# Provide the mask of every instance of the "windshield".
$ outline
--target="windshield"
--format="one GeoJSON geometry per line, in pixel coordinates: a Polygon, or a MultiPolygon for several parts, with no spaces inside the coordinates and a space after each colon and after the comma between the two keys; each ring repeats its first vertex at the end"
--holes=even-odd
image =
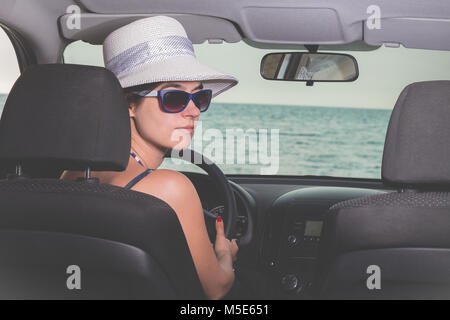
{"type": "MultiPolygon", "coordinates": [[[[270,81],[260,77],[260,62],[263,56],[270,52],[283,52],[283,50],[256,49],[242,41],[238,43],[207,44],[194,45],[197,58],[207,65],[239,78],[239,84],[215,98],[209,110],[201,115],[190,147],[212,160],[227,174],[307,175],[380,179],[384,141],[391,111],[401,91],[406,85],[417,81],[450,79],[450,52],[399,48],[381,48],[371,51],[357,51],[341,52],[355,56],[359,66],[359,77],[355,82],[332,83],[316,83],[311,87],[302,82],[270,81]]],[[[67,46],[64,55],[65,62],[103,66],[101,46],[94,46],[79,41],[67,46]]],[[[203,171],[195,166],[184,161],[166,160],[161,167],[182,171],[203,171]]]]}

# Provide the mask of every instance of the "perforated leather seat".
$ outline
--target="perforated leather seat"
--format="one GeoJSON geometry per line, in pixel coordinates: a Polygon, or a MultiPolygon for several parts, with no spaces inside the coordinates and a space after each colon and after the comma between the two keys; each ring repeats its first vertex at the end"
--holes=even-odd
{"type": "Polygon", "coordinates": [[[18,171],[0,182],[0,292],[0,298],[74,298],[205,299],[180,223],[175,213],[167,203],[150,195],[106,184],[99,183],[97,179],[88,178],[77,181],[26,177],[27,169],[51,166],[58,170],[78,170],[123,171],[128,164],[130,145],[130,133],[128,109],[120,84],[112,73],[103,68],[75,65],[50,64],[29,67],[16,82],[8,97],[0,122],[0,164],[2,168],[10,168],[19,164],[18,171]],[[81,290],[70,286],[71,266],[79,266],[81,290]]]}
{"type": "Polygon", "coordinates": [[[383,156],[382,179],[385,184],[396,188],[398,192],[389,193],[350,200],[336,204],[329,210],[325,224],[320,263],[321,267],[318,278],[320,297],[331,298],[446,298],[450,298],[450,150],[450,81],[430,81],[411,84],[403,90],[394,108],[389,124],[383,156]],[[376,285],[374,278],[369,279],[371,275],[379,277],[381,289],[366,286],[368,282],[376,285]],[[380,271],[376,274],[368,266],[378,266],[380,271]]]}

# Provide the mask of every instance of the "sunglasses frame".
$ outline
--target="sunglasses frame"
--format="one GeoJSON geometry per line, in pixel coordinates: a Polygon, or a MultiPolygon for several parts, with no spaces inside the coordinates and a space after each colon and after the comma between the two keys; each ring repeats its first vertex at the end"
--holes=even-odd
{"type": "Polygon", "coordinates": [[[136,94],[142,97],[158,97],[160,101],[162,110],[167,113],[177,113],[181,112],[186,109],[187,106],[191,100],[193,101],[195,106],[201,111],[199,112],[203,112],[207,111],[211,103],[212,97],[212,90],[210,89],[203,89],[194,93],[190,93],[182,90],[165,90],[151,91],[147,91],[133,92],[136,94]],[[170,111],[164,107],[164,96],[166,93],[170,93],[171,92],[180,92],[184,93],[188,95],[188,99],[186,103],[183,108],[182,108],[178,111],[170,111]],[[211,97],[209,101],[208,105],[205,110],[200,110],[200,109],[195,102],[194,97],[195,99],[196,95],[205,91],[209,92],[211,97]]]}

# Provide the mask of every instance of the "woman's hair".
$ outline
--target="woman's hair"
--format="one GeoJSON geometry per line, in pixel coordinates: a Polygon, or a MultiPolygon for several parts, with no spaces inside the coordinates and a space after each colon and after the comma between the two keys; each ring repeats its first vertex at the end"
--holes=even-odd
{"type": "Polygon", "coordinates": [[[134,103],[135,105],[139,105],[139,104],[144,97],[141,96],[134,93],[134,92],[139,91],[146,91],[146,90],[150,91],[158,86],[163,82],[156,82],[154,83],[144,84],[136,86],[124,88],[124,93],[129,104],[134,103]]]}

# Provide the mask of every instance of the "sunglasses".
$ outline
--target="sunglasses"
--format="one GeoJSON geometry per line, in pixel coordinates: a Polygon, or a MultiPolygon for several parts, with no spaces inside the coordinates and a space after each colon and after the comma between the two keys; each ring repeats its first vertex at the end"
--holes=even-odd
{"type": "Polygon", "coordinates": [[[136,94],[143,97],[159,97],[163,111],[169,113],[178,113],[183,111],[187,106],[190,100],[192,99],[197,108],[202,112],[206,111],[210,104],[212,97],[212,90],[208,89],[205,89],[191,94],[185,91],[177,90],[144,91],[138,92],[133,92],[136,94]]]}

